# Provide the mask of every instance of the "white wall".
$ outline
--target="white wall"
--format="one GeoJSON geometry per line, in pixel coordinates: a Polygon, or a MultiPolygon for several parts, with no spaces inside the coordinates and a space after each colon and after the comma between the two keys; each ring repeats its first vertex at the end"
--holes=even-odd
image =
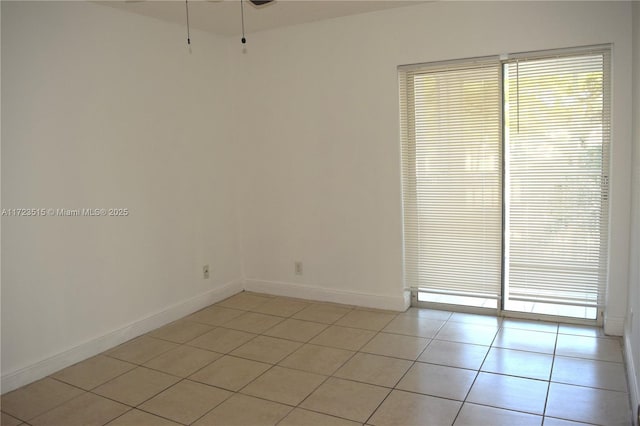
{"type": "Polygon", "coordinates": [[[625,331],[625,344],[627,367],[629,375],[629,382],[632,399],[632,409],[633,413],[640,402],[640,394],[639,390],[640,380],[640,2],[635,1],[633,5],[633,124],[632,184],[631,233],[630,255],[628,313],[625,331]]]}
{"type": "Polygon", "coordinates": [[[610,281],[607,304],[607,332],[622,334],[627,298],[631,107],[631,29],[630,2],[437,2],[280,29],[253,35],[242,63],[246,103],[243,119],[246,123],[243,148],[246,158],[244,189],[241,200],[244,229],[243,242],[246,274],[250,288],[325,294],[347,291],[361,294],[355,300],[397,308],[402,295],[402,228],[397,65],[613,42],[613,141],[612,148],[610,281]],[[304,276],[294,276],[293,263],[296,258],[304,262],[304,276]],[[382,301],[369,295],[383,296],[382,301]]]}
{"type": "Polygon", "coordinates": [[[2,217],[2,373],[3,391],[97,352],[197,308],[228,291],[242,289],[234,186],[228,184],[235,180],[235,153],[229,131],[228,52],[226,41],[197,31],[192,34],[192,52],[187,51],[185,28],[86,2],[2,2],[2,208],[129,208],[129,217],[2,217]],[[201,268],[209,262],[212,278],[204,281],[201,268]]]}

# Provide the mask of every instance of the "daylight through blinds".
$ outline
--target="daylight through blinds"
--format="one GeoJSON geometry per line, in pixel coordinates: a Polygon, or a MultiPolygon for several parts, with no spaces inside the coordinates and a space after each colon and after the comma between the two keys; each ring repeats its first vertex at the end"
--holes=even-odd
{"type": "Polygon", "coordinates": [[[610,127],[609,86],[609,47],[578,49],[514,55],[504,60],[493,58],[399,67],[400,78],[405,285],[426,293],[500,300],[504,309],[524,312],[543,313],[594,319],[603,302],[607,276],[608,176],[610,127]]]}
{"type": "Polygon", "coordinates": [[[608,191],[607,179],[609,130],[608,97],[606,79],[607,58],[603,52],[573,56],[510,61],[504,65],[505,110],[506,206],[506,262],[507,300],[597,307],[602,301],[606,275],[608,191]]]}
{"type": "Polygon", "coordinates": [[[403,127],[407,128],[402,139],[404,198],[406,279],[411,287],[425,287],[432,291],[497,299],[500,293],[501,241],[501,134],[500,119],[501,97],[499,78],[501,65],[496,61],[468,66],[420,69],[401,73],[401,87],[405,95],[402,110],[403,127]]]}

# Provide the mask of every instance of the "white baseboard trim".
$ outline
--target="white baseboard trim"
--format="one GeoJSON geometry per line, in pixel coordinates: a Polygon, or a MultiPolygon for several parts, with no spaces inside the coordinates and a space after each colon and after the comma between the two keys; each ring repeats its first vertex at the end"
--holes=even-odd
{"type": "Polygon", "coordinates": [[[0,382],[2,394],[40,379],[57,371],[105,351],[131,339],[183,317],[212,304],[242,291],[244,284],[240,281],[232,281],[204,293],[170,306],[160,311],[103,335],[89,340],[65,351],[18,370],[2,375],[0,382]]]}
{"type": "Polygon", "coordinates": [[[626,317],[614,317],[605,315],[604,324],[604,331],[606,335],[617,336],[623,336],[624,332],[625,321],[626,317]]]}
{"type": "Polygon", "coordinates": [[[640,382],[638,384],[636,372],[640,366],[635,366],[632,352],[632,348],[629,335],[627,333],[624,337],[624,357],[626,366],[627,378],[628,383],[633,425],[636,426],[640,426],[638,423],[637,413],[638,407],[640,404],[640,382]]]}
{"type": "Polygon", "coordinates": [[[408,300],[406,296],[402,294],[398,296],[390,296],[355,292],[296,283],[247,279],[245,282],[245,290],[250,291],[281,296],[285,296],[303,299],[330,302],[364,307],[390,310],[397,311],[404,311],[408,306],[408,300]]]}

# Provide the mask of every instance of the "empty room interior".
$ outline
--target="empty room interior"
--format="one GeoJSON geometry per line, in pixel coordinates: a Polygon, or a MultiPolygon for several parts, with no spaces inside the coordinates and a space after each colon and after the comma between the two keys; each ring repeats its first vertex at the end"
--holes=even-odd
{"type": "Polygon", "coordinates": [[[369,0],[1,1],[1,425],[106,425],[479,425],[638,425],[640,414],[640,1],[377,1],[369,0]]]}

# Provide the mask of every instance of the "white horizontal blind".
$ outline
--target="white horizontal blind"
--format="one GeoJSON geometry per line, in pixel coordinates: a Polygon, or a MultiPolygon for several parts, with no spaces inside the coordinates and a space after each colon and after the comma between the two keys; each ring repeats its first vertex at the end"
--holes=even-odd
{"type": "Polygon", "coordinates": [[[401,122],[405,258],[405,285],[431,292],[499,299],[501,284],[502,198],[501,191],[501,64],[496,60],[461,66],[416,66],[400,69],[401,122]]]}
{"type": "Polygon", "coordinates": [[[512,60],[504,65],[505,119],[505,169],[506,234],[505,261],[506,301],[520,301],[594,307],[602,305],[606,279],[608,208],[608,156],[609,134],[608,52],[600,51],[561,57],[512,60]]]}

